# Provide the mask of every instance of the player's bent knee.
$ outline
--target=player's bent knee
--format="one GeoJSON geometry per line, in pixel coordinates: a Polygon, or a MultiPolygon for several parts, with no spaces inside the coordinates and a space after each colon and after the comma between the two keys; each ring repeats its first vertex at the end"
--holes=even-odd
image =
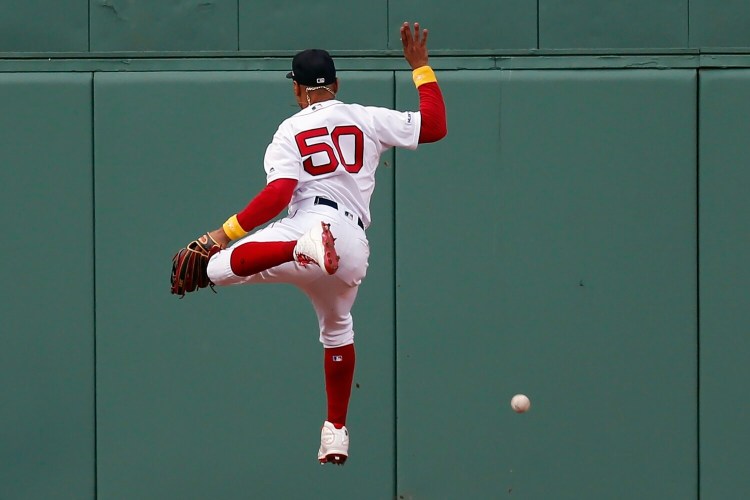
{"type": "Polygon", "coordinates": [[[221,251],[210,258],[207,268],[207,274],[210,280],[216,285],[222,285],[229,284],[235,277],[231,270],[230,261],[230,252],[226,251],[221,251]]]}

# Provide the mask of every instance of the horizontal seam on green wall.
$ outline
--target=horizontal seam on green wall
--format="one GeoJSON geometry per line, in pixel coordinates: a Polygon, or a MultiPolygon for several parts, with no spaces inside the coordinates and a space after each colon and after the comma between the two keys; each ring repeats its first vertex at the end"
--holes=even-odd
{"type": "MultiPolygon", "coordinates": [[[[520,55],[468,56],[452,55],[431,55],[430,64],[437,70],[566,69],[635,69],[642,68],[663,69],[750,68],[750,53],[703,53],[691,52],[670,54],[558,54],[540,53],[520,55]]],[[[287,71],[290,63],[289,57],[238,57],[197,57],[193,55],[155,55],[131,57],[123,54],[117,56],[97,57],[56,56],[34,57],[0,57],[0,72],[19,72],[162,71],[287,71]]],[[[335,57],[340,71],[409,71],[408,65],[401,56],[344,55],[335,57]]]]}

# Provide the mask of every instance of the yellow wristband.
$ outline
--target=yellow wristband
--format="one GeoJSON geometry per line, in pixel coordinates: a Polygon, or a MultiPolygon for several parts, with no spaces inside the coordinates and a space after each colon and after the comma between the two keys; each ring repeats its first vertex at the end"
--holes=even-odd
{"type": "Polygon", "coordinates": [[[240,225],[236,214],[230,217],[222,226],[224,231],[228,237],[232,240],[237,240],[248,233],[240,225]]]}
{"type": "Polygon", "coordinates": [[[417,88],[424,84],[433,82],[437,82],[437,80],[434,72],[430,66],[425,65],[414,70],[412,74],[414,83],[417,88]]]}

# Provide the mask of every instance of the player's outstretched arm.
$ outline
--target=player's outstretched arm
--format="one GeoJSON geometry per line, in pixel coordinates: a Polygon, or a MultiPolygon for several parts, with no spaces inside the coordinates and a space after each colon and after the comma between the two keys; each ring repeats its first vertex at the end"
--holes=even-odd
{"type": "Polygon", "coordinates": [[[447,123],[445,106],[442,94],[433,70],[428,64],[428,53],[427,46],[428,30],[420,29],[419,23],[414,22],[413,29],[406,21],[400,29],[401,38],[403,47],[404,57],[413,70],[412,76],[419,93],[420,103],[421,125],[419,139],[419,143],[425,143],[436,142],[447,135],[447,123]]]}
{"type": "Polygon", "coordinates": [[[240,212],[232,216],[219,228],[208,234],[224,249],[231,241],[240,238],[256,227],[269,221],[283,210],[289,203],[297,184],[295,179],[280,178],[271,182],[240,212]]]}
{"type": "Polygon", "coordinates": [[[408,22],[404,22],[400,30],[401,37],[403,48],[404,56],[406,60],[410,65],[413,71],[428,64],[428,53],[426,44],[428,36],[428,29],[420,30],[419,22],[415,22],[413,31],[408,22]]]}

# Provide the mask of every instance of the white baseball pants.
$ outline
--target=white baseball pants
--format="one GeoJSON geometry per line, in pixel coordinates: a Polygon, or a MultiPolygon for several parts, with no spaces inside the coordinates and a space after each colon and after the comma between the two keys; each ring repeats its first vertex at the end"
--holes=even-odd
{"type": "Polygon", "coordinates": [[[234,244],[212,256],[208,266],[208,276],[216,286],[262,283],[288,283],[296,286],[308,296],[318,316],[321,343],[326,347],[339,347],[353,343],[354,334],[351,310],[357,295],[358,287],[366,274],[369,256],[369,244],[365,232],[357,223],[356,215],[352,218],[349,211],[340,205],[338,209],[324,205],[313,205],[313,199],[307,199],[292,207],[290,215],[238,240],[234,244]],[[330,229],[335,239],[336,250],[340,258],[338,271],[332,276],[326,275],[322,269],[315,265],[303,266],[295,262],[288,262],[250,276],[237,276],[231,271],[230,258],[234,249],[246,242],[283,241],[293,241],[322,221],[331,224],[330,229]]]}

